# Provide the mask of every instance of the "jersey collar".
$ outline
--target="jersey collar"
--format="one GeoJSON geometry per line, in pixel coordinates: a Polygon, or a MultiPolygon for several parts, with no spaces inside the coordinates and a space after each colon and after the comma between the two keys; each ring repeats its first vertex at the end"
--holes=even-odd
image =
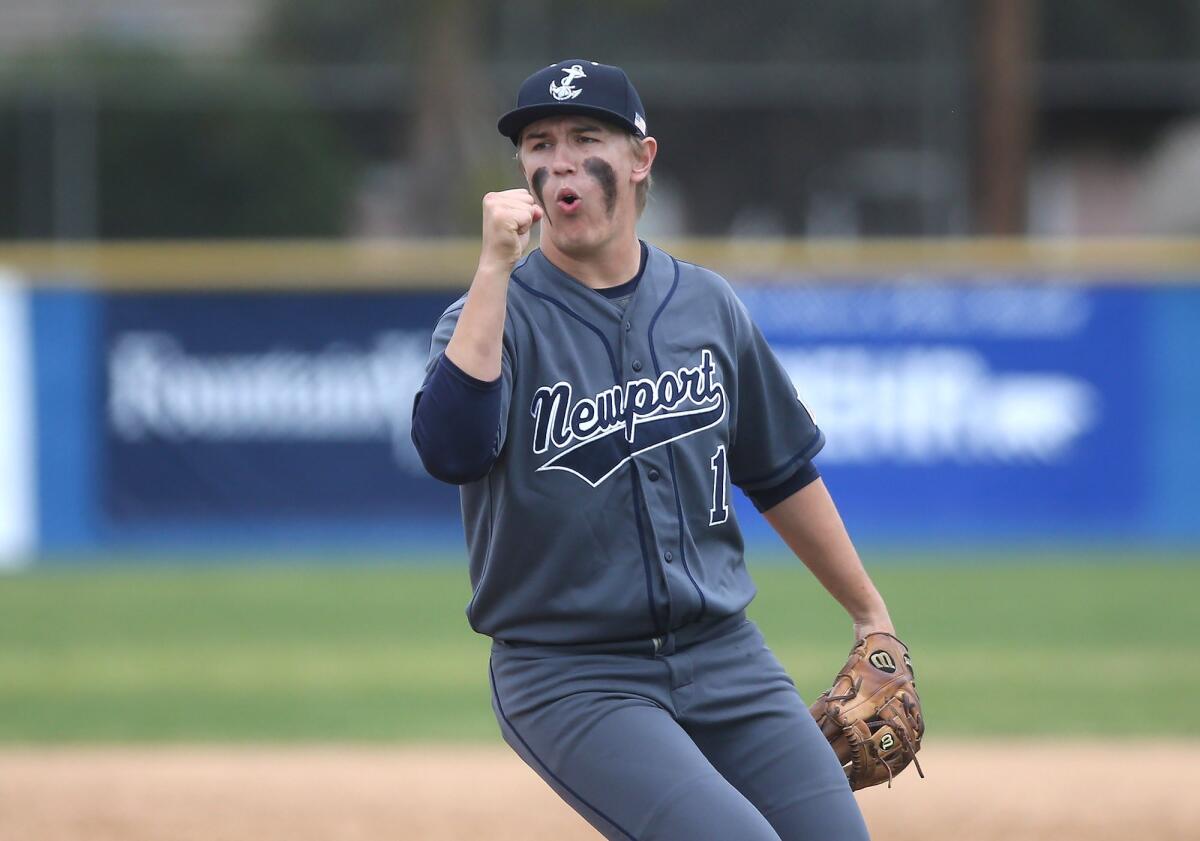
{"type": "MultiPolygon", "coordinates": [[[[618,321],[622,319],[622,312],[603,296],[554,265],[539,248],[533,251],[526,262],[513,273],[524,283],[542,294],[553,297],[590,321],[618,321]]],[[[673,258],[657,247],[641,241],[646,251],[645,263],[640,272],[633,295],[625,312],[625,318],[638,321],[643,313],[648,321],[663,298],[669,291],[674,278],[673,258]]]]}

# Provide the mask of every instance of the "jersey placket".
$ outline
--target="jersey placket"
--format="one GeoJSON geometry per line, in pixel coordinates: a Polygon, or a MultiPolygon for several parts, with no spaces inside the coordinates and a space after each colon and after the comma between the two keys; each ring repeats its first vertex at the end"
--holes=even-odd
{"type": "MultiPolygon", "coordinates": [[[[665,618],[668,629],[679,626],[686,617],[695,617],[699,610],[698,594],[681,567],[682,548],[679,544],[679,521],[674,485],[667,452],[670,443],[636,454],[629,463],[642,500],[641,513],[647,525],[648,550],[656,560],[660,578],[659,583],[666,591],[668,612],[665,618]]],[[[626,384],[642,378],[652,382],[656,379],[644,327],[640,327],[635,312],[637,295],[623,317],[619,349],[619,361],[626,384]]]]}

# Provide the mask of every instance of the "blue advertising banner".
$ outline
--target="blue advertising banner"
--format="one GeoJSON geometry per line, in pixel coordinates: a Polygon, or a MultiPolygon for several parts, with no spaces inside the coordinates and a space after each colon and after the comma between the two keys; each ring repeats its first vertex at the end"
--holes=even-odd
{"type": "Polygon", "coordinates": [[[457,513],[457,491],[426,476],[410,441],[411,399],[422,381],[432,327],[454,295],[237,294],[112,294],[102,299],[98,382],[101,443],[99,504],[104,522],[117,533],[193,526],[284,527],[306,533],[338,528],[349,533],[369,523],[394,536],[427,520],[457,513]]]}
{"type": "Polygon", "coordinates": [[[746,287],[740,294],[789,371],[828,440],[817,462],[855,535],[928,539],[1037,536],[1098,538],[1139,532],[1149,496],[1150,415],[1147,290],[1063,285],[929,281],[916,285],[856,284],[746,287]]]}
{"type": "MultiPolygon", "coordinates": [[[[742,284],[737,291],[785,365],[828,440],[817,462],[856,540],[945,545],[1014,540],[1195,542],[1200,538],[1200,454],[1195,419],[1200,407],[1200,287],[1060,284],[922,278],[919,283],[818,281],[742,284]]],[[[40,548],[52,552],[171,545],[188,550],[224,545],[409,547],[422,541],[458,549],[462,540],[457,489],[426,477],[410,441],[411,398],[422,380],[432,326],[456,293],[119,293],[36,290],[31,299],[37,467],[36,516],[40,548]]],[[[749,540],[775,539],[764,521],[736,494],[749,540]]]]}

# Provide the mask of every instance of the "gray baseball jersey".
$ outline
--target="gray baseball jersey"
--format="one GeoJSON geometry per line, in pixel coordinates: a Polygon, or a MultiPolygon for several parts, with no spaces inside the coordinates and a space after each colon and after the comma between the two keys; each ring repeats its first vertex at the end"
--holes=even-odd
{"type": "MultiPolygon", "coordinates": [[[[473,594],[466,613],[474,630],[503,641],[554,644],[649,639],[696,621],[736,615],[756,594],[743,560],[743,542],[730,499],[731,483],[750,493],[776,485],[812,459],[824,441],[788,376],[727,282],[713,271],[680,261],[651,245],[641,282],[624,308],[561,272],[536,249],[511,274],[503,343],[501,415],[497,458],[487,475],[460,488],[473,594]]],[[[445,311],[434,332],[429,363],[431,372],[453,333],[465,297],[445,311]]]]}

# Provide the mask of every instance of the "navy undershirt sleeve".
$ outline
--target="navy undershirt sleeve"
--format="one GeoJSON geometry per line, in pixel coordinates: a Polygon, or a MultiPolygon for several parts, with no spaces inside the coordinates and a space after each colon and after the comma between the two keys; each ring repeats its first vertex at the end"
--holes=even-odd
{"type": "Polygon", "coordinates": [[[772,487],[756,491],[748,494],[751,500],[759,512],[765,512],[820,477],[819,473],[815,465],[810,461],[806,461],[790,476],[780,483],[772,487]]]}
{"type": "Polygon", "coordinates": [[[478,480],[487,474],[497,458],[500,438],[501,378],[488,382],[469,376],[444,356],[443,352],[414,404],[412,427],[412,440],[427,471],[437,479],[459,485],[478,480]]]}

